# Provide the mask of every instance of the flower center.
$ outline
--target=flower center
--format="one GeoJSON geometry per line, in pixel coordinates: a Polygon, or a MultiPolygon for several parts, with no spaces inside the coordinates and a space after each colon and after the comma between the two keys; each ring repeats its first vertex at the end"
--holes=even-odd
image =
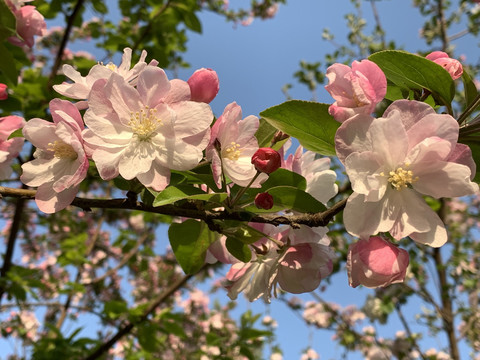
{"type": "Polygon", "coordinates": [[[161,119],[156,116],[157,110],[155,109],[151,109],[147,106],[139,111],[135,112],[131,112],[130,118],[129,125],[134,133],[140,140],[145,141],[152,137],[157,129],[162,123],[161,119]]]}
{"type": "MultiPolygon", "coordinates": [[[[388,181],[395,190],[399,191],[407,187],[419,180],[418,176],[414,177],[412,170],[407,170],[399,166],[395,171],[390,171],[388,175],[389,175],[388,181]]],[[[409,164],[405,164],[405,168],[408,168],[409,164]]],[[[386,176],[383,172],[379,175],[386,176]]]]}
{"type": "Polygon", "coordinates": [[[117,68],[117,66],[111,62],[107,63],[109,64],[103,65],[107,68],[114,72],[116,72],[117,68]]]}
{"type": "Polygon", "coordinates": [[[238,160],[239,157],[241,153],[240,146],[238,143],[232,141],[228,147],[224,149],[224,157],[234,161],[238,160]]]}
{"type": "Polygon", "coordinates": [[[61,141],[56,141],[48,144],[47,150],[54,152],[54,156],[57,158],[62,159],[66,159],[75,160],[78,158],[78,154],[75,151],[72,146],[60,140],[61,141]]]}

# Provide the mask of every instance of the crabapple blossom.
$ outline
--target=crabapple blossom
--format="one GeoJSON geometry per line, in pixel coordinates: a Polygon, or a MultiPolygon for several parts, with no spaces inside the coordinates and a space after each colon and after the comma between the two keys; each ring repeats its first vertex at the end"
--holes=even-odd
{"type": "Polygon", "coordinates": [[[34,35],[43,36],[46,30],[46,23],[42,14],[36,10],[36,7],[31,5],[23,5],[23,2],[11,1],[7,0],[6,2],[16,19],[16,31],[18,36],[11,37],[7,40],[14,45],[22,47],[25,45],[31,48],[34,46],[34,35]]]}
{"type": "Polygon", "coordinates": [[[434,51],[426,56],[426,58],[445,68],[451,76],[453,80],[455,80],[461,77],[463,73],[463,68],[460,62],[457,60],[449,57],[447,53],[440,51],[434,51]]]}
{"type": "Polygon", "coordinates": [[[344,166],[352,184],[353,193],[349,198],[344,211],[344,223],[348,232],[354,236],[365,237],[388,231],[397,240],[409,236],[415,241],[435,247],[442,246],[447,240],[447,234],[443,222],[433,210],[423,201],[422,194],[436,198],[445,197],[455,197],[472,194],[478,191],[478,185],[471,181],[475,173],[475,166],[470,152],[466,150],[465,145],[457,144],[459,129],[457,121],[449,115],[436,113],[429,105],[417,101],[399,100],[392,103],[380,118],[375,119],[366,115],[358,115],[344,122],[337,131],[335,140],[337,155],[344,166]]]}
{"type": "MultiPolygon", "coordinates": [[[[131,68],[132,49],[125,47],[121,63],[118,67],[111,62],[105,65],[101,64],[94,65],[90,70],[86,77],[83,76],[70,65],[66,64],[62,67],[63,74],[72,81],[53,86],[54,90],[60,94],[73,99],[84,100],[88,98],[93,85],[98,79],[107,79],[114,73],[119,75],[129,83],[135,85],[137,79],[140,74],[147,66],[145,59],[148,53],[143,49],[139,61],[131,68]]],[[[82,101],[78,106],[81,109],[85,109],[88,105],[82,101]]],[[[154,60],[148,65],[156,66],[158,62],[154,60]]]]}
{"type": "Polygon", "coordinates": [[[369,60],[363,60],[359,62],[354,60],[351,68],[346,65],[338,63],[334,64],[328,68],[326,74],[330,83],[324,87],[336,101],[329,107],[329,112],[337,121],[342,122],[357,114],[370,114],[374,111],[375,107],[386,96],[387,82],[386,77],[380,68],[373,62],[369,60]]]}
{"type": "Polygon", "coordinates": [[[253,155],[251,161],[254,165],[257,171],[265,173],[270,174],[276,170],[281,167],[281,157],[279,153],[275,150],[271,148],[259,148],[253,155]]]}
{"type": "MultiPolygon", "coordinates": [[[[255,134],[259,126],[259,121],[257,117],[252,115],[242,119],[242,111],[240,106],[233,102],[226,106],[223,113],[214,124],[212,128],[210,143],[207,147],[206,152],[207,159],[211,162],[213,177],[219,189],[222,185],[222,173],[226,175],[232,181],[236,184],[244,187],[248,185],[257,172],[254,166],[251,162],[252,155],[258,150],[258,143],[255,134]]],[[[251,186],[260,187],[259,183],[251,186]]]]}
{"type": "Polygon", "coordinates": [[[35,159],[22,165],[23,172],[20,179],[26,185],[38,188],[35,196],[35,200],[40,210],[46,213],[53,213],[63,209],[71,203],[77,194],[81,181],[86,177],[89,166],[89,162],[83,146],[82,132],[84,125],[78,109],[68,101],[55,99],[50,102],[50,110],[54,123],[38,118],[29,120],[23,128],[23,133],[26,139],[32,143],[36,148],[34,155],[35,159]]]}
{"type": "Polygon", "coordinates": [[[219,81],[217,73],[213,70],[208,68],[203,68],[195,71],[192,75],[187,82],[190,88],[191,96],[191,100],[194,101],[209,103],[215,98],[219,90],[219,81]]]}
{"type": "Polygon", "coordinates": [[[7,85],[0,83],[0,100],[4,100],[8,98],[7,85]]]}
{"type": "Polygon", "coordinates": [[[269,224],[251,224],[252,226],[274,238],[283,246],[279,248],[266,238],[261,239],[254,243],[255,247],[263,250],[247,263],[240,262],[233,264],[227,275],[227,282],[228,296],[232,299],[236,299],[238,293],[243,291],[250,302],[262,297],[269,303],[273,291],[275,296],[277,284],[286,292],[298,294],[312,291],[319,286],[321,280],[331,273],[332,267],[333,252],[328,246],[330,241],[326,235],[327,228],[311,228],[303,225],[298,229],[289,228],[280,230],[269,224]]]}
{"type": "Polygon", "coordinates": [[[18,129],[22,128],[25,124],[25,120],[18,116],[12,115],[10,116],[0,118],[0,180],[8,179],[12,173],[12,169],[11,164],[12,160],[18,156],[24,144],[24,137],[15,137],[7,140],[11,133],[18,129]]]}
{"type": "Polygon", "coordinates": [[[373,288],[386,286],[394,283],[403,282],[409,262],[409,255],[406,251],[395,246],[393,244],[379,236],[375,236],[368,239],[362,239],[350,245],[348,250],[347,265],[347,269],[350,286],[355,287],[362,285],[366,287],[373,288]]]}
{"type": "Polygon", "coordinates": [[[148,66],[139,74],[136,89],[118,73],[112,73],[109,79],[98,80],[94,85],[90,94],[89,107],[85,114],[84,120],[88,128],[83,135],[101,176],[105,180],[114,178],[119,175],[128,180],[136,178],[144,185],[158,191],[163,190],[169,182],[171,170],[189,170],[196,166],[203,157],[202,151],[208,143],[211,123],[213,119],[212,111],[207,104],[190,101],[182,101],[171,103],[165,103],[165,98],[171,89],[171,85],[164,71],[158,67],[148,66]]]}
{"type": "MultiPolygon", "coordinates": [[[[299,146],[294,154],[290,154],[282,166],[305,177],[307,183],[306,192],[311,195],[319,201],[325,204],[338,193],[338,187],[335,183],[336,179],[336,175],[334,171],[330,169],[330,159],[326,157],[320,157],[315,153],[311,151],[303,151],[303,147],[299,146]]],[[[287,144],[287,148],[290,146],[290,142],[287,144]]]]}

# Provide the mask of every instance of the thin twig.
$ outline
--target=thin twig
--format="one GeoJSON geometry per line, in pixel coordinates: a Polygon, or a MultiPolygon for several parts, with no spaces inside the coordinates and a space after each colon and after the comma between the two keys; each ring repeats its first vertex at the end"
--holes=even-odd
{"type": "Polygon", "coordinates": [[[438,19],[440,27],[440,33],[442,44],[442,51],[446,52],[448,49],[449,45],[449,41],[447,35],[446,27],[446,23],[444,11],[444,7],[443,0],[437,0],[437,11],[438,19]]]}
{"type": "Polygon", "coordinates": [[[404,327],[408,337],[413,342],[413,346],[423,360],[427,360],[425,356],[422,352],[416,340],[413,335],[407,322],[401,310],[400,305],[401,304],[397,304],[395,307],[398,316],[401,322],[404,327]]]}
{"type": "MultiPolygon", "coordinates": [[[[13,218],[7,243],[7,247],[2,268],[0,270],[0,278],[5,281],[1,283],[0,288],[0,305],[5,291],[6,284],[5,279],[6,276],[11,267],[12,263],[13,254],[15,247],[16,240],[19,232],[24,208],[25,204],[25,199],[21,198],[18,198],[15,207],[15,212],[13,218]]],[[[26,186],[22,184],[22,189],[14,189],[17,190],[25,190],[26,186]]]]}
{"type": "Polygon", "coordinates": [[[161,294],[158,298],[154,300],[137,322],[130,321],[120,329],[118,331],[112,338],[101,345],[91,354],[83,360],[92,360],[100,358],[104,354],[118,341],[124,336],[128,334],[133,330],[135,326],[147,320],[149,315],[155,311],[158,306],[159,306],[167,299],[179,289],[184,286],[187,282],[193,275],[185,275],[173,284],[161,294]]]}
{"type": "Polygon", "coordinates": [[[53,80],[56,75],[57,74],[61,64],[64,51],[69,40],[70,34],[73,27],[73,24],[85,0],[78,0],[68,19],[64,33],[58,50],[56,56],[55,62],[53,66],[49,77],[48,84],[49,89],[52,85],[53,80]]]}

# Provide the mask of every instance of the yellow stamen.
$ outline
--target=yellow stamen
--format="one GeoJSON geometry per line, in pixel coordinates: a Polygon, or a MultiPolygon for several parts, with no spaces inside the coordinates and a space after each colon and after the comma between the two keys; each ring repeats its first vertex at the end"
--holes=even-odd
{"type": "Polygon", "coordinates": [[[154,134],[157,129],[162,123],[161,119],[156,116],[157,109],[151,109],[146,105],[145,108],[141,110],[136,112],[132,112],[130,118],[129,125],[134,133],[138,137],[142,140],[147,140],[154,134]]]}
{"type": "Polygon", "coordinates": [[[78,158],[78,154],[75,151],[71,145],[65,143],[65,142],[57,140],[57,141],[48,144],[47,150],[54,152],[54,156],[57,158],[62,159],[67,159],[74,160],[78,158]]]}
{"type": "MultiPolygon", "coordinates": [[[[399,166],[395,171],[390,171],[388,175],[389,175],[388,181],[395,190],[399,191],[418,181],[418,176],[414,177],[412,170],[407,170],[399,166]]],[[[379,174],[382,176],[387,176],[383,172],[379,174]]],[[[408,168],[409,164],[405,163],[405,168],[408,168]]]]}
{"type": "Polygon", "coordinates": [[[109,64],[103,65],[107,68],[115,72],[117,70],[117,66],[111,62],[107,63],[109,64]]]}
{"type": "Polygon", "coordinates": [[[241,152],[240,145],[235,142],[231,142],[229,147],[228,145],[228,147],[224,149],[223,156],[224,157],[234,161],[238,160],[238,159],[241,154],[241,152]]]}

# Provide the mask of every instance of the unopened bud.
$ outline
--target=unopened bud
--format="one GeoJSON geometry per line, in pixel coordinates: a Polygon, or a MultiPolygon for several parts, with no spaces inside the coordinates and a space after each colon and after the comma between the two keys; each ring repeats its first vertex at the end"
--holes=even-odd
{"type": "Polygon", "coordinates": [[[7,87],[8,86],[0,82],[0,100],[4,100],[8,98],[7,87]]]}
{"type": "Polygon", "coordinates": [[[196,70],[188,80],[187,82],[190,87],[191,95],[191,100],[198,102],[210,103],[216,96],[219,90],[219,80],[217,74],[214,70],[206,68],[201,68],[203,69],[196,70]]]}
{"type": "Polygon", "coordinates": [[[273,196],[271,195],[267,192],[263,193],[260,193],[256,195],[254,202],[257,208],[262,209],[268,210],[272,208],[274,204],[273,196]]]}
{"type": "Polygon", "coordinates": [[[259,148],[254,154],[251,161],[254,165],[257,171],[269,174],[281,167],[281,158],[280,154],[276,151],[270,148],[259,148]]]}

